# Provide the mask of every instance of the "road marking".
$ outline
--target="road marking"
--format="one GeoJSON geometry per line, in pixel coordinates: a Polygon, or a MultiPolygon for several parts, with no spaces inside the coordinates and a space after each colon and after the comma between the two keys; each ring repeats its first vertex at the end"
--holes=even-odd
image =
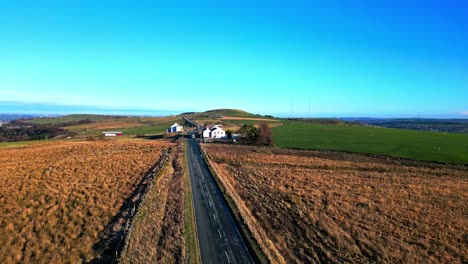
{"type": "Polygon", "coordinates": [[[228,263],[230,263],[230,261],[227,253],[226,250],[224,252],[227,259],[228,263]]]}
{"type": "Polygon", "coordinates": [[[216,215],[215,217],[214,212],[212,215],[214,220],[216,221],[216,215]]]}
{"type": "Polygon", "coordinates": [[[218,233],[220,238],[221,238],[221,234],[219,229],[218,228],[218,233]]]}

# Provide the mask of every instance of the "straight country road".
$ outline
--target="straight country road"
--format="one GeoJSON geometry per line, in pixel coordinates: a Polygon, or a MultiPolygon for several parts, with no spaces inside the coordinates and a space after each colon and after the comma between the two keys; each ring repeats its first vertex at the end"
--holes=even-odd
{"type": "Polygon", "coordinates": [[[195,140],[187,140],[187,158],[192,189],[196,222],[201,258],[203,264],[214,263],[254,263],[254,262],[224,201],[222,195],[213,178],[201,154],[198,144],[195,140]]]}

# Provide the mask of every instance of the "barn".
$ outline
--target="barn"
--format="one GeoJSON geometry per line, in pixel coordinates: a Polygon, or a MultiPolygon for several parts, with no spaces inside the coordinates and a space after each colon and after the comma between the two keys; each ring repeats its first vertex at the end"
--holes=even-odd
{"type": "Polygon", "coordinates": [[[183,131],[183,126],[181,126],[176,123],[174,123],[167,131],[167,132],[172,133],[174,133],[183,131]]]}
{"type": "Polygon", "coordinates": [[[101,133],[103,134],[103,135],[107,137],[109,137],[122,136],[123,134],[123,132],[119,131],[105,131],[101,133]]]}

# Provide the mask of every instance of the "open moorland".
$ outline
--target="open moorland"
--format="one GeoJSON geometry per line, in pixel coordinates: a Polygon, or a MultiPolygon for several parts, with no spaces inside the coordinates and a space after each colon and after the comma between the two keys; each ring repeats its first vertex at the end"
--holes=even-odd
{"type": "Polygon", "coordinates": [[[272,263],[341,263],[345,262],[358,263],[384,262],[391,263],[466,263],[468,254],[467,242],[468,226],[468,167],[461,165],[444,165],[378,156],[325,151],[284,150],[273,148],[209,144],[206,148],[211,164],[227,193],[232,199],[254,237],[272,263]]]}
{"type": "Polygon", "coordinates": [[[42,143],[20,148],[0,149],[0,213],[0,254],[2,263],[77,263],[94,259],[98,253],[93,249],[101,238],[105,229],[144,176],[170,144],[166,142],[140,141],[128,141],[60,142],[42,143]]]}
{"type": "Polygon", "coordinates": [[[168,163],[159,174],[153,184],[141,209],[136,217],[135,226],[129,242],[129,246],[122,263],[186,263],[191,254],[197,254],[193,252],[187,252],[188,248],[186,244],[191,238],[184,237],[185,231],[184,205],[185,201],[185,187],[183,165],[183,146],[180,145],[175,148],[174,153],[168,163]]]}

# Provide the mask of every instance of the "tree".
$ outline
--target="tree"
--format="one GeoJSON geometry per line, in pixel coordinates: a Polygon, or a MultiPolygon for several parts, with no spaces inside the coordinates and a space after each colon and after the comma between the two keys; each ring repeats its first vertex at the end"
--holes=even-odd
{"type": "Polygon", "coordinates": [[[243,124],[240,129],[239,132],[241,135],[241,137],[248,141],[252,142],[256,142],[259,136],[258,131],[256,127],[252,125],[243,124]]]}
{"type": "Polygon", "coordinates": [[[257,141],[258,144],[261,145],[272,146],[273,144],[272,133],[271,128],[267,122],[264,121],[260,123],[259,131],[259,135],[257,141]]]}
{"type": "Polygon", "coordinates": [[[226,133],[227,138],[230,139],[232,138],[233,131],[231,130],[227,130],[226,133]]]}

